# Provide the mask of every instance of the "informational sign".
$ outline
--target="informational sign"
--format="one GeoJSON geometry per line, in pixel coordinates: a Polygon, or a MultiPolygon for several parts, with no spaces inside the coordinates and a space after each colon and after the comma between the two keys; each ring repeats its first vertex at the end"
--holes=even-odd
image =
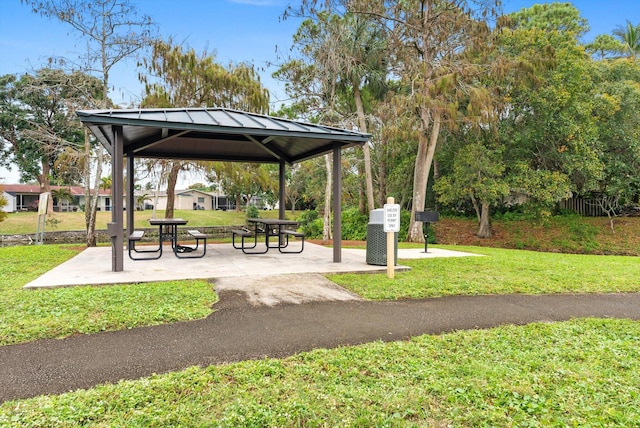
{"type": "Polygon", "coordinates": [[[50,196],[50,192],[40,193],[38,207],[38,223],[36,235],[36,244],[43,245],[44,237],[44,233],[47,211],[48,213],[48,204],[50,196]]]}
{"type": "Polygon", "coordinates": [[[400,232],[400,204],[386,204],[383,206],[384,210],[384,221],[383,228],[384,232],[400,232]]]}
{"type": "Polygon", "coordinates": [[[48,208],[48,201],[50,196],[50,192],[44,192],[39,195],[38,215],[42,215],[47,214],[48,208]]]}

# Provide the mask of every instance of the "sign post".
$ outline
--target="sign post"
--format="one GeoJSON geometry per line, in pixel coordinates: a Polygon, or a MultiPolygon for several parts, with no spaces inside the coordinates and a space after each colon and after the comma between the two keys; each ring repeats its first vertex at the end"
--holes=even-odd
{"type": "Polygon", "coordinates": [[[38,223],[36,235],[36,244],[40,245],[43,244],[44,236],[44,232],[46,219],[46,215],[48,211],[48,203],[50,196],[50,192],[40,193],[39,199],[38,210],[38,223]]]}
{"type": "Polygon", "coordinates": [[[384,206],[384,216],[383,231],[387,233],[386,239],[387,241],[387,278],[394,279],[395,257],[395,233],[400,232],[400,205],[394,203],[394,197],[388,197],[387,202],[384,206]]]}

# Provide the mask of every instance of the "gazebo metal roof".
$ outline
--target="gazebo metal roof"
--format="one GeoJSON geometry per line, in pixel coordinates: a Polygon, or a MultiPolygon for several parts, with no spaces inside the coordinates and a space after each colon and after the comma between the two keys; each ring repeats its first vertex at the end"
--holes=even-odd
{"type": "Polygon", "coordinates": [[[290,164],[331,152],[337,142],[343,147],[365,143],[371,137],[364,133],[234,110],[219,108],[175,108],[171,109],[140,109],[79,111],[78,116],[108,150],[112,150],[114,143],[113,126],[123,126],[123,151],[125,156],[152,158],[278,163],[283,160],[290,164]]]}
{"type": "MultiPolygon", "coordinates": [[[[82,123],[89,128],[111,155],[112,161],[112,191],[113,199],[112,222],[107,225],[112,241],[112,270],[123,271],[123,235],[124,158],[127,157],[127,206],[134,207],[134,161],[135,157],[185,160],[235,161],[242,162],[275,163],[280,165],[279,194],[280,201],[285,201],[285,165],[333,152],[333,245],[334,262],[341,262],[341,150],[346,147],[365,144],[371,136],[364,133],[234,110],[218,108],[175,108],[163,109],[85,110],[76,112],[82,123]]],[[[134,221],[134,210],[127,210],[127,235],[132,232],[134,221]]],[[[280,205],[280,218],[284,218],[284,204],[280,205]]]]}

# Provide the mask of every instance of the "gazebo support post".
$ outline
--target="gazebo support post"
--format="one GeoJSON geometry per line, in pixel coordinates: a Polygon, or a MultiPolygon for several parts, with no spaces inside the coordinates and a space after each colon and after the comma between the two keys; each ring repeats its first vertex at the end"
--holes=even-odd
{"type": "Polygon", "coordinates": [[[341,263],[341,193],[341,145],[338,143],[334,143],[333,150],[333,220],[333,263],[341,263]]]}
{"type": "Polygon", "coordinates": [[[280,159],[279,166],[279,219],[285,219],[285,199],[286,195],[285,186],[285,170],[286,164],[284,159],[280,159]]]}
{"type": "Polygon", "coordinates": [[[126,235],[128,236],[133,233],[134,225],[135,200],[134,189],[135,185],[134,164],[134,157],[133,153],[127,153],[127,164],[126,168],[127,174],[127,192],[126,215],[127,220],[126,223],[126,235]]]}
{"type": "Polygon", "coordinates": [[[114,139],[114,143],[112,163],[112,223],[111,227],[112,249],[112,271],[117,272],[123,271],[124,250],[123,245],[123,186],[123,130],[122,126],[113,126],[114,139]]]}

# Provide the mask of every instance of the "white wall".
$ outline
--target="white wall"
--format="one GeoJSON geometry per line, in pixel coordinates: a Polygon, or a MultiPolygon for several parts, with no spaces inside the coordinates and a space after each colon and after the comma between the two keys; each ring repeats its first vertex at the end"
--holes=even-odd
{"type": "Polygon", "coordinates": [[[13,196],[5,192],[2,192],[2,196],[6,199],[7,203],[8,204],[3,207],[2,206],[2,211],[7,212],[15,212],[16,210],[16,200],[15,196],[13,196]]]}

